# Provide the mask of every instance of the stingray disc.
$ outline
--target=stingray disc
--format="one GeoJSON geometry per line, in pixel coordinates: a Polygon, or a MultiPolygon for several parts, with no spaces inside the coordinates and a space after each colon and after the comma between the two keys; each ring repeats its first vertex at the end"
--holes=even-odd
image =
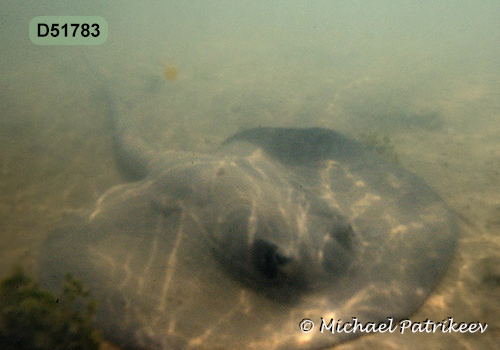
{"type": "Polygon", "coordinates": [[[147,176],[140,181],[114,187],[101,197],[91,215],[80,222],[53,232],[42,249],[40,271],[44,283],[55,289],[67,272],[84,281],[100,304],[97,321],[107,338],[128,349],[319,349],[339,343],[364,333],[331,332],[327,327],[331,320],[351,323],[354,316],[361,324],[394,321],[407,317],[418,308],[438,281],[452,255],[457,232],[451,212],[436,193],[416,176],[397,165],[389,163],[351,139],[331,130],[314,129],[260,128],[244,131],[229,138],[217,153],[208,155],[178,152],[160,153],[148,160],[147,176]],[[314,330],[300,322],[305,318],[315,323],[314,330]]]}

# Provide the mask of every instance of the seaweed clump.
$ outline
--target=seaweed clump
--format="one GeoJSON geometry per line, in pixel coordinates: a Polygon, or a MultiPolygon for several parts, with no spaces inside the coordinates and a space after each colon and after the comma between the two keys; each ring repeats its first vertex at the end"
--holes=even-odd
{"type": "Polygon", "coordinates": [[[375,132],[371,132],[367,133],[360,134],[360,141],[369,149],[374,151],[383,157],[387,160],[393,163],[398,164],[399,162],[399,158],[394,146],[388,135],[381,135],[375,132]]]}
{"type": "Polygon", "coordinates": [[[19,268],[14,273],[0,284],[0,343],[4,350],[32,349],[43,350],[84,350],[99,349],[101,338],[100,332],[91,325],[96,309],[96,302],[90,299],[90,294],[81,282],[74,279],[68,274],[65,278],[60,295],[56,296],[42,289],[39,284],[32,280],[19,268]]]}

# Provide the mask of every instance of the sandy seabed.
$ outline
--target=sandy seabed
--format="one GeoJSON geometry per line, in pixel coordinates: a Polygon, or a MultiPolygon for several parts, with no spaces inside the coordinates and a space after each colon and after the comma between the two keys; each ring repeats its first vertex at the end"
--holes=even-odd
{"type": "MultiPolygon", "coordinates": [[[[451,317],[457,322],[488,324],[485,332],[408,332],[381,333],[365,336],[337,347],[342,350],[383,349],[497,349],[500,336],[500,103],[500,99],[484,86],[458,86],[441,105],[442,120],[436,124],[434,120],[421,120],[432,123],[426,127],[412,122],[408,128],[403,124],[388,131],[402,165],[417,173],[437,191],[457,214],[460,232],[455,256],[441,282],[424,304],[410,319],[415,322],[442,322],[451,317]],[[464,109],[470,117],[454,117],[464,115],[464,109]]],[[[111,148],[111,137],[103,111],[105,107],[95,87],[96,81],[82,70],[75,73],[70,63],[62,66],[43,61],[44,73],[35,79],[40,63],[9,72],[6,82],[0,88],[1,123],[0,140],[0,278],[5,278],[15,264],[21,264],[32,274],[36,272],[37,251],[50,230],[66,220],[85,212],[106,189],[122,181],[115,168],[111,148]]],[[[362,119],[348,108],[359,92],[354,88],[337,89],[329,96],[321,95],[315,101],[314,88],[308,96],[293,87],[282,86],[276,95],[248,92],[259,89],[255,81],[242,79],[237,85],[246,89],[229,91],[223,84],[218,90],[203,89],[211,78],[225,80],[228,76],[197,75],[180,69],[177,81],[163,81],[160,76],[139,73],[130,78],[136,85],[126,89],[140,88],[140,92],[131,94],[140,102],[134,107],[143,122],[144,131],[157,130],[148,137],[164,147],[210,153],[227,136],[242,128],[264,124],[275,126],[321,126],[339,129],[354,136],[363,131],[362,119]],[[190,80],[199,81],[197,90],[189,92],[186,87],[190,80]]]]}

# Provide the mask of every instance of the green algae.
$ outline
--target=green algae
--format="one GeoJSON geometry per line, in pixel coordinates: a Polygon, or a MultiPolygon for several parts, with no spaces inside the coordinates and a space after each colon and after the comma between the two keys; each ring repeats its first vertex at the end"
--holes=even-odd
{"type": "Polygon", "coordinates": [[[55,295],[42,289],[40,285],[24,274],[21,268],[17,268],[11,276],[1,282],[0,287],[0,343],[4,350],[24,349],[29,350],[84,350],[99,349],[101,338],[100,332],[91,325],[96,309],[96,303],[90,297],[89,291],[78,281],[67,275],[59,295],[55,295]]]}
{"type": "Polygon", "coordinates": [[[359,138],[362,144],[363,144],[368,148],[374,151],[383,157],[387,160],[393,163],[398,164],[399,162],[399,158],[394,146],[389,136],[380,134],[375,132],[362,133],[359,138]]]}

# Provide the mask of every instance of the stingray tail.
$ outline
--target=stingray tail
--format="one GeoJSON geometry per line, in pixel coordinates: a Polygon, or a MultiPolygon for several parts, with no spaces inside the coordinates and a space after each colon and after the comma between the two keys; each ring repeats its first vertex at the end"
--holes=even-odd
{"type": "Polygon", "coordinates": [[[101,84],[102,88],[102,93],[107,105],[107,115],[113,130],[113,146],[117,164],[122,175],[129,181],[139,181],[147,176],[156,153],[135,131],[130,125],[130,109],[125,98],[116,96],[113,92],[111,80],[107,77],[91,64],[89,60],[85,59],[86,64],[101,84]]]}
{"type": "Polygon", "coordinates": [[[108,114],[113,129],[114,151],[117,163],[121,173],[130,181],[137,181],[146,177],[149,172],[153,158],[156,153],[127,123],[129,111],[126,104],[126,101],[119,97],[107,96],[109,109],[108,114]]]}

